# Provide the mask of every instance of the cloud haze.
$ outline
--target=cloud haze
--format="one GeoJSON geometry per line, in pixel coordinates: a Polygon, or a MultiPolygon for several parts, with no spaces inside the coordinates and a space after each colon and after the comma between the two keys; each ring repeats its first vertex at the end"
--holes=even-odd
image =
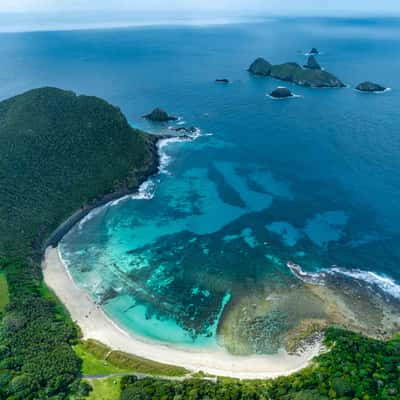
{"type": "Polygon", "coordinates": [[[300,0],[289,0],[290,5],[282,5],[282,0],[133,0],[19,0],[0,0],[0,12],[27,12],[50,11],[78,10],[82,11],[99,10],[107,10],[120,11],[124,10],[141,11],[212,11],[210,10],[277,12],[286,13],[303,13],[309,11],[321,13],[330,13],[336,11],[342,11],[398,13],[400,9],[400,0],[394,0],[300,0]]]}

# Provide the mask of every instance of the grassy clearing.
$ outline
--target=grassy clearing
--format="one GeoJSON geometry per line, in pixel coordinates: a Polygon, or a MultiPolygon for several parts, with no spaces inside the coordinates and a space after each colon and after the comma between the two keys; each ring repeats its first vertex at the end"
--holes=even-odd
{"type": "Polygon", "coordinates": [[[74,347],[75,352],[79,358],[83,360],[82,367],[82,373],[86,375],[98,375],[118,373],[128,373],[132,372],[132,370],[115,366],[109,363],[106,359],[106,354],[101,355],[92,353],[87,347],[86,342],[82,342],[75,346],[74,347]]]}
{"type": "Polygon", "coordinates": [[[0,313],[2,313],[9,302],[9,293],[7,281],[5,274],[1,273],[0,274],[0,313]]]}
{"type": "Polygon", "coordinates": [[[91,385],[93,389],[89,396],[85,399],[90,400],[119,400],[121,391],[120,384],[121,378],[105,378],[107,379],[88,380],[87,382],[91,385]]]}
{"type": "Polygon", "coordinates": [[[88,340],[86,341],[81,341],[78,345],[74,347],[76,354],[83,360],[82,373],[88,375],[94,375],[114,373],[143,373],[158,376],[184,376],[189,372],[183,368],[171,365],[163,364],[132,355],[117,351],[111,351],[108,347],[101,343],[94,340],[88,340]]]}

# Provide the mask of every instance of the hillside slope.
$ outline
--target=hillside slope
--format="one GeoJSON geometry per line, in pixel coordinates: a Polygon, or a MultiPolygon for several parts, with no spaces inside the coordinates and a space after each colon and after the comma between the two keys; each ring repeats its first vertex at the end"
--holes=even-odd
{"type": "Polygon", "coordinates": [[[0,314],[0,399],[19,399],[23,400],[80,398],[88,392],[88,386],[80,380],[82,362],[72,349],[79,335],[78,330],[63,307],[43,283],[39,260],[43,241],[49,236],[54,229],[78,209],[87,209],[109,193],[122,194],[135,188],[140,182],[157,169],[156,138],[131,128],[120,111],[99,98],[82,96],[55,88],[43,88],[33,90],[0,103],[0,273],[6,277],[7,304],[0,314]]]}
{"type": "Polygon", "coordinates": [[[32,252],[32,245],[38,250],[42,241],[65,219],[78,209],[107,193],[115,191],[124,191],[136,187],[142,178],[155,170],[156,161],[155,142],[154,138],[130,127],[125,118],[119,109],[96,97],[78,96],[71,92],[53,88],[42,88],[33,90],[0,103],[0,254],[17,255],[24,256],[32,252]]]}

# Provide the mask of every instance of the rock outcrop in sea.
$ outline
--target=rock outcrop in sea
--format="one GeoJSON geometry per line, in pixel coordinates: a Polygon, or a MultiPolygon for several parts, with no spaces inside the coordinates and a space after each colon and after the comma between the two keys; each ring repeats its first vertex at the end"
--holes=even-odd
{"type": "Polygon", "coordinates": [[[221,78],[217,78],[215,81],[215,82],[220,83],[230,83],[230,80],[226,78],[222,78],[221,80],[221,78]]]}
{"type": "Polygon", "coordinates": [[[278,87],[270,93],[270,96],[274,98],[281,99],[286,98],[293,97],[293,93],[288,89],[285,87],[278,87]]]}
{"type": "Polygon", "coordinates": [[[173,116],[171,116],[165,111],[159,108],[156,108],[149,114],[143,116],[143,118],[145,118],[154,122],[164,122],[173,121],[177,120],[177,118],[173,116]]]}
{"type": "Polygon", "coordinates": [[[260,57],[261,58],[256,59],[250,66],[248,70],[250,72],[253,74],[257,75],[266,76],[270,75],[272,65],[266,60],[265,59],[260,57]]]}
{"type": "Polygon", "coordinates": [[[317,70],[321,70],[322,69],[318,62],[317,61],[315,57],[316,56],[310,55],[308,58],[307,64],[304,65],[304,68],[317,70]]]}
{"type": "Polygon", "coordinates": [[[318,49],[314,48],[312,48],[309,53],[311,55],[316,55],[320,54],[318,49]]]}
{"type": "Polygon", "coordinates": [[[259,58],[250,65],[249,72],[257,75],[270,76],[277,79],[294,83],[301,86],[312,87],[345,87],[345,85],[334,75],[326,71],[319,69],[302,68],[298,63],[292,62],[276,65],[272,65],[267,61],[261,58],[259,58]]]}
{"type": "Polygon", "coordinates": [[[379,84],[368,81],[364,82],[363,82],[356,86],[356,89],[363,92],[382,92],[386,90],[386,88],[379,84]]]}
{"type": "Polygon", "coordinates": [[[292,82],[300,86],[313,87],[344,87],[345,85],[335,76],[329,72],[316,69],[304,69],[297,63],[291,62],[272,66],[270,75],[277,79],[292,82]]]}
{"type": "Polygon", "coordinates": [[[178,132],[192,133],[192,134],[197,132],[197,128],[192,126],[193,127],[172,127],[169,129],[178,132]]]}

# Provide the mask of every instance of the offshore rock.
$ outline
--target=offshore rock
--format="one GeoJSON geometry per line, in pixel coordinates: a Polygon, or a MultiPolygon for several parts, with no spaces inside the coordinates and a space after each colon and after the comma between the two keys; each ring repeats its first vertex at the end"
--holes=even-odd
{"type": "Polygon", "coordinates": [[[173,116],[168,115],[168,113],[160,108],[156,108],[149,114],[143,116],[143,118],[150,120],[154,122],[164,122],[173,121],[177,120],[177,118],[173,116]]]}
{"type": "Polygon", "coordinates": [[[281,99],[286,98],[293,97],[293,93],[288,89],[284,87],[278,87],[277,89],[273,90],[270,94],[271,97],[281,99]]]}
{"type": "Polygon", "coordinates": [[[357,85],[356,89],[363,92],[381,92],[386,90],[386,88],[379,84],[367,81],[365,82],[363,82],[358,85],[357,85]]]}

